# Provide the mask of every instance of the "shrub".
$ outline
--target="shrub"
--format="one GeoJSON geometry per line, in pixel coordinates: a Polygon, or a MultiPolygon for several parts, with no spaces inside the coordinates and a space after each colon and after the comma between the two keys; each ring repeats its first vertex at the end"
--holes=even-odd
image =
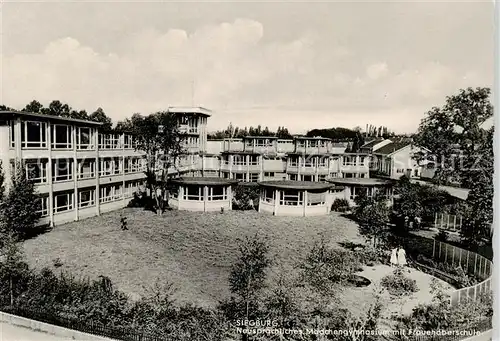
{"type": "Polygon", "coordinates": [[[449,237],[448,233],[444,230],[440,230],[438,234],[435,237],[435,239],[442,242],[446,242],[449,238],[449,237]]]}
{"type": "Polygon", "coordinates": [[[338,198],[334,200],[331,207],[331,210],[335,212],[345,212],[350,210],[350,205],[348,200],[343,198],[338,198]]]}
{"type": "Polygon", "coordinates": [[[256,209],[258,206],[260,194],[259,186],[245,185],[240,184],[233,187],[233,209],[244,210],[249,210],[256,209]]]}
{"type": "Polygon", "coordinates": [[[390,258],[390,254],[383,250],[377,248],[371,247],[366,247],[361,249],[353,251],[361,264],[368,266],[372,266],[376,264],[381,264],[389,263],[390,258]]]}
{"type": "Polygon", "coordinates": [[[404,296],[409,295],[418,291],[418,289],[416,285],[416,281],[405,276],[402,269],[397,268],[393,273],[382,278],[381,285],[386,289],[387,289],[390,294],[396,296],[404,296]]]}

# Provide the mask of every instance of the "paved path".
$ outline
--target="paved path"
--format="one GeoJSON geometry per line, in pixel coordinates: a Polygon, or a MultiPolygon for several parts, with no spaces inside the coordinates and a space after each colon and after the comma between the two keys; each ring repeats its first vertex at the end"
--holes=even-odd
{"type": "Polygon", "coordinates": [[[45,333],[41,332],[34,331],[30,329],[22,327],[16,326],[11,325],[6,323],[0,322],[0,341],[57,341],[70,340],[66,338],[59,337],[45,333]]]}

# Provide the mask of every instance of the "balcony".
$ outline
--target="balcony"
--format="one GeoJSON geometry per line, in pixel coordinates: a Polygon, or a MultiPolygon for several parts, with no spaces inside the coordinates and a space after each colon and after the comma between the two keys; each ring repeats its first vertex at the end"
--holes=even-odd
{"type": "Polygon", "coordinates": [[[186,125],[180,125],[178,128],[179,132],[182,134],[199,134],[200,132],[199,128],[197,127],[190,126],[186,125]]]}

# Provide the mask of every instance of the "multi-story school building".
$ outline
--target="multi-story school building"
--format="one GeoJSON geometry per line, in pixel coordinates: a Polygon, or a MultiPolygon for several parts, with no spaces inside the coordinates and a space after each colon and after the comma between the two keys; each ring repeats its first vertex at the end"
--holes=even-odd
{"type": "MultiPolygon", "coordinates": [[[[237,182],[261,182],[264,202],[269,203],[269,188],[273,188],[276,194],[281,187],[287,189],[278,200],[285,206],[306,205],[307,189],[329,189],[329,193],[335,193],[332,197],[344,197],[352,202],[360,191],[365,191],[370,195],[375,193],[374,188],[382,188],[387,195],[391,194],[391,180],[371,179],[370,170],[387,173],[388,178],[396,179],[405,173],[413,177],[419,177],[419,168],[410,160],[413,146],[388,140],[371,142],[362,147],[360,153],[346,153],[347,144],[335,143],[329,139],[318,137],[296,137],[292,139],[281,139],[274,137],[250,136],[239,139],[207,140],[207,121],[212,111],[200,107],[194,108],[171,107],[167,110],[178,117],[179,130],[187,135],[184,143],[185,155],[167,172],[172,176],[184,178],[196,178],[183,182],[178,180],[178,191],[173,190],[172,200],[177,207],[195,207],[199,210],[214,210],[220,208],[213,201],[221,200],[224,209],[231,209],[231,185],[237,182]],[[217,182],[206,178],[221,178],[217,182]],[[192,206],[186,201],[197,201],[192,206]]],[[[144,182],[146,161],[144,153],[135,150],[133,136],[125,134],[103,134],[99,132],[100,123],[28,112],[5,111],[0,113],[0,157],[7,180],[18,165],[17,161],[22,160],[29,178],[37,184],[37,190],[42,196],[40,211],[42,215],[41,223],[53,225],[96,215],[124,207],[137,189],[144,182]]],[[[325,207],[331,204],[331,200],[318,199],[325,207]]]]}

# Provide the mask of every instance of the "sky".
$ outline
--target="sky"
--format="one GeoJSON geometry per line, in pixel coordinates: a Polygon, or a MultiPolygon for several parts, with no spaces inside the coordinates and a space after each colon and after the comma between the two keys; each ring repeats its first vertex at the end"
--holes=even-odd
{"type": "Polygon", "coordinates": [[[261,125],[274,129],[283,125],[296,134],[315,128],[385,125],[399,133],[414,132],[427,110],[444,104],[445,98],[467,87],[492,87],[494,79],[494,15],[492,2],[409,2],[397,1],[375,2],[133,2],[129,1],[13,2],[7,0],[1,5],[0,78],[0,104],[21,109],[34,98],[47,106],[55,98],[76,108],[91,112],[100,107],[116,122],[137,113],[147,114],[174,106],[202,106],[214,111],[208,122],[209,130],[222,129],[230,123],[239,126],[261,125]]]}

